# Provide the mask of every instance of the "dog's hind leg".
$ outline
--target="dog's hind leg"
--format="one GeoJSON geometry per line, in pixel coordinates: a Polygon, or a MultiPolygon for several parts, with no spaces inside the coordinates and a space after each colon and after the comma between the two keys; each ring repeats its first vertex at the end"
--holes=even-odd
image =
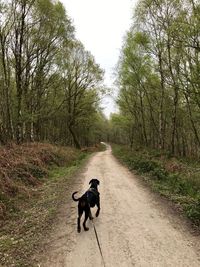
{"type": "Polygon", "coordinates": [[[90,213],[90,209],[86,209],[85,212],[85,218],[83,224],[84,230],[87,231],[90,229],[87,227],[86,226],[86,222],[88,218],[90,213]]]}
{"type": "Polygon", "coordinates": [[[89,211],[89,219],[92,220],[93,219],[91,211],[91,208],[89,211]]]}
{"type": "Polygon", "coordinates": [[[78,209],[78,213],[77,226],[77,230],[79,234],[81,231],[81,227],[80,223],[81,217],[83,213],[83,210],[79,205],[78,209]]]}

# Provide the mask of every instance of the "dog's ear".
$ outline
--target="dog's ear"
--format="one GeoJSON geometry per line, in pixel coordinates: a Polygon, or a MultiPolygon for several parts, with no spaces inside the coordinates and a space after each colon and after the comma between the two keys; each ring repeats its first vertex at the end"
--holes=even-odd
{"type": "Polygon", "coordinates": [[[89,184],[91,184],[92,183],[94,179],[90,180],[89,184]]]}
{"type": "Polygon", "coordinates": [[[100,182],[97,178],[96,180],[98,185],[100,184],[100,182]]]}

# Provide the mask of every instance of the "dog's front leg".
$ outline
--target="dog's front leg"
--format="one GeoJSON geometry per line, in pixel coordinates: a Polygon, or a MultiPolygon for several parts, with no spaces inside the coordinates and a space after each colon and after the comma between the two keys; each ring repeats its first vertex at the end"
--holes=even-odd
{"type": "Polygon", "coordinates": [[[98,201],[97,206],[98,210],[97,208],[96,214],[96,217],[98,217],[100,212],[100,201],[98,201]]]}

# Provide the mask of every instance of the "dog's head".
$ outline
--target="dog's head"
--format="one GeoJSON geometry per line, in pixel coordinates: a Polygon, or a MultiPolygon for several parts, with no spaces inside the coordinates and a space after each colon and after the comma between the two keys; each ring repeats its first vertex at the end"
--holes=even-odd
{"type": "Polygon", "coordinates": [[[89,184],[91,184],[91,187],[96,188],[97,190],[97,188],[100,183],[101,182],[97,179],[93,179],[91,180],[90,180],[89,184]]]}

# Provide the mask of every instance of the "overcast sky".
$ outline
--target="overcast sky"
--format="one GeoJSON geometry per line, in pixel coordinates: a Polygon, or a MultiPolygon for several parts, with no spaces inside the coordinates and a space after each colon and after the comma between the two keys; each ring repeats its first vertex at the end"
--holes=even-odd
{"type": "MultiPolygon", "coordinates": [[[[113,87],[113,71],[118,60],[121,47],[122,47],[123,37],[129,28],[131,23],[131,19],[136,0],[61,0],[66,8],[68,14],[72,20],[76,30],[76,36],[84,45],[86,49],[90,51],[95,58],[97,63],[105,70],[105,84],[110,87],[113,87]]],[[[103,101],[103,105],[105,108],[105,114],[109,117],[110,112],[114,112],[115,108],[114,103],[111,98],[107,98],[103,101]]]]}

